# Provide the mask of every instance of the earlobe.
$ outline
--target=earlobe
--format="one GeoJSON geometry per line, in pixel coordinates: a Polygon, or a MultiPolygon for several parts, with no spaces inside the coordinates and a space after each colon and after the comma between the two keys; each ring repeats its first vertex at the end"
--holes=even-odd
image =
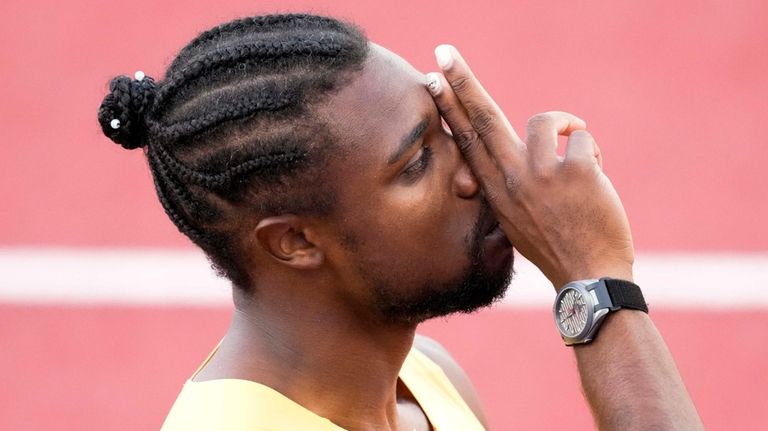
{"type": "Polygon", "coordinates": [[[306,227],[298,216],[290,215],[282,215],[273,217],[268,217],[260,221],[256,228],[256,235],[260,248],[278,262],[297,269],[318,269],[324,262],[324,253],[317,246],[307,239],[305,233],[306,227]]]}

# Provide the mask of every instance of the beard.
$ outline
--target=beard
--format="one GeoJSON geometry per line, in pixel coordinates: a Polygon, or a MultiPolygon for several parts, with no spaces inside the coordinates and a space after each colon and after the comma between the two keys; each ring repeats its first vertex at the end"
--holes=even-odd
{"type": "Polygon", "coordinates": [[[456,313],[470,313],[499,301],[504,295],[512,278],[513,257],[511,255],[508,263],[492,271],[487,269],[484,263],[487,257],[483,245],[485,234],[482,230],[483,221],[493,214],[488,202],[483,200],[479,217],[473,228],[465,239],[465,253],[469,262],[462,273],[453,280],[438,282],[426,282],[416,289],[410,289],[406,292],[392,287],[397,281],[387,280],[380,274],[364,271],[373,290],[375,306],[387,321],[412,324],[422,322],[431,318],[450,315],[456,313]]]}

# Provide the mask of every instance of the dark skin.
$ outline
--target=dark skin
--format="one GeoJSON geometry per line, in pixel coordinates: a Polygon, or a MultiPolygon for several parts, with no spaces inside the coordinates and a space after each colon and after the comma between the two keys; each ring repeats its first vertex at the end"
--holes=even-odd
{"type": "MultiPolygon", "coordinates": [[[[318,110],[320,117],[333,128],[341,144],[341,154],[329,166],[338,189],[335,215],[325,219],[284,215],[262,219],[247,239],[248,251],[256,287],[253,299],[236,292],[236,308],[231,325],[216,355],[194,379],[198,381],[222,378],[246,379],[268,385],[315,413],[348,430],[427,430],[431,428],[422,410],[397,376],[414,341],[417,322],[391,321],[376,308],[368,273],[378,268],[384,278],[392,277],[395,295],[404,295],[428,282],[438,286],[463,274],[469,263],[466,241],[480,214],[480,187],[448,132],[443,127],[435,103],[424,86],[424,75],[390,52],[373,44],[367,66],[318,110]]],[[[479,418],[484,418],[469,380],[444,349],[432,341],[421,338],[414,345],[443,367],[479,418]]],[[[510,266],[512,249],[507,241],[492,241],[484,245],[497,252],[486,262],[489,270],[510,266]]]]}
{"type": "MultiPolygon", "coordinates": [[[[427,75],[427,85],[441,113],[453,131],[456,143],[484,189],[505,233],[524,256],[537,265],[559,291],[570,280],[593,279],[606,276],[633,281],[634,250],[628,220],[616,191],[602,169],[603,155],[582,119],[563,112],[550,112],[533,116],[528,122],[526,140],[521,139],[455,48],[444,44],[435,50],[437,61],[442,72],[427,75]],[[568,135],[564,156],[557,156],[557,135],[568,135]]],[[[591,408],[597,427],[602,430],[700,430],[704,427],[663,339],[646,313],[625,309],[609,314],[594,343],[577,345],[574,349],[585,397],[591,408]]]]}
{"type": "MultiPolygon", "coordinates": [[[[397,377],[408,351],[415,345],[443,368],[481,420],[483,416],[467,378],[444,350],[426,338],[414,341],[417,321],[392,321],[378,307],[371,280],[382,282],[395,297],[406,299],[425,286],[439,286],[467,272],[467,240],[480,215],[483,198],[490,203],[503,240],[492,234],[483,238],[485,272],[504,270],[511,262],[511,243],[546,275],[557,290],[569,281],[608,276],[632,281],[634,253],[628,221],[616,191],[602,171],[602,154],[580,118],[561,112],[542,113],[529,119],[526,139],[520,138],[455,49],[446,46],[437,52],[442,72],[425,77],[393,53],[374,45],[366,67],[320,109],[320,116],[334,129],[343,145],[329,167],[338,190],[337,212],[331,217],[315,218],[286,214],[261,220],[245,240],[255,282],[253,298],[235,292],[236,313],[219,350],[195,380],[234,378],[256,381],[270,386],[317,414],[348,430],[428,430],[430,425],[418,405],[397,377]],[[556,155],[557,135],[569,135],[564,158],[556,155]],[[441,116],[446,120],[453,134],[441,128],[441,116]]],[[[574,348],[585,395],[600,430],[704,429],[665,343],[646,313],[623,309],[608,316],[595,342],[574,348]]]]}

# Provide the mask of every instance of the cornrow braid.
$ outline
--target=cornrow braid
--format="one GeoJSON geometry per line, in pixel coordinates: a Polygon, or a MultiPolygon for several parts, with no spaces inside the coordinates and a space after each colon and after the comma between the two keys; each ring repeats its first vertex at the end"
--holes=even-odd
{"type": "Polygon", "coordinates": [[[149,164],[154,174],[153,179],[155,184],[159,199],[164,210],[179,230],[193,241],[196,242],[200,241],[204,235],[188,223],[186,218],[181,215],[181,210],[179,202],[189,202],[187,211],[194,211],[194,204],[186,192],[170,175],[168,171],[162,163],[154,155],[151,150],[148,156],[149,164]]]}
{"type": "Polygon", "coordinates": [[[314,29],[343,33],[347,31],[347,25],[331,18],[302,14],[292,14],[288,15],[267,15],[241,18],[218,26],[202,33],[194,40],[181,50],[168,69],[169,73],[177,69],[179,65],[188,61],[188,56],[205,45],[211,43],[216,43],[224,39],[242,35],[249,32],[274,31],[297,29],[307,30],[314,29]]]}
{"type": "Polygon", "coordinates": [[[368,41],[355,26],[331,18],[302,14],[286,14],[242,18],[216,27],[202,33],[181,50],[159,82],[142,75],[133,80],[123,75],[114,78],[98,112],[98,120],[105,135],[127,149],[144,148],[158,197],[165,212],[180,231],[204,250],[219,273],[229,278],[235,286],[246,290],[253,289],[250,273],[259,268],[249,268],[243,257],[242,244],[243,233],[262,217],[283,213],[326,215],[333,210],[334,191],[323,178],[325,165],[335,144],[334,134],[314,113],[314,108],[362,68],[368,54],[368,41]]]}
{"type": "Polygon", "coordinates": [[[296,104],[296,93],[279,88],[278,83],[268,82],[260,85],[249,92],[232,97],[229,103],[215,105],[202,117],[195,117],[185,120],[178,121],[174,124],[166,126],[150,123],[151,128],[156,129],[154,134],[158,138],[165,140],[176,140],[200,133],[225,120],[235,120],[250,115],[258,111],[276,111],[296,104]]]}
{"type": "MultiPolygon", "coordinates": [[[[245,41],[237,41],[237,45],[230,45],[223,43],[217,44],[213,52],[204,52],[191,57],[188,62],[177,72],[172,74],[168,82],[157,94],[158,104],[165,107],[164,99],[175,96],[181,87],[193,85],[198,78],[205,77],[211,78],[219,69],[225,69],[237,66],[238,68],[256,64],[263,68],[267,65],[287,57],[294,59],[298,56],[309,57],[316,63],[328,62],[332,63],[340,57],[344,58],[344,50],[353,48],[326,34],[314,35],[307,39],[289,40],[281,39],[275,33],[266,33],[264,39],[251,40],[251,35],[245,41]]],[[[278,63],[278,67],[283,65],[278,63]]]]}
{"type": "Polygon", "coordinates": [[[169,168],[173,171],[175,176],[185,183],[197,185],[212,190],[218,190],[229,187],[232,181],[240,176],[255,170],[273,165],[283,165],[298,161],[307,156],[306,152],[289,151],[278,153],[261,155],[257,158],[248,160],[232,166],[223,171],[211,174],[188,167],[168,153],[160,143],[153,146],[160,164],[158,167],[165,170],[169,168]]]}

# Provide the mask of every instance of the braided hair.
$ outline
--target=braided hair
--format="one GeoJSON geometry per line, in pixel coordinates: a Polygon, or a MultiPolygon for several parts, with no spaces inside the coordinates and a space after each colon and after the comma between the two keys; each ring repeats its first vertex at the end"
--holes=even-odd
{"type": "Polygon", "coordinates": [[[283,14],[244,18],[220,25],[201,34],[181,50],[160,82],[142,74],[133,79],[123,75],[113,78],[98,112],[98,119],[104,134],[125,149],[143,148],[147,158],[159,199],[166,213],[177,228],[205,251],[218,273],[230,279],[235,286],[247,290],[252,288],[240,242],[241,233],[261,217],[285,213],[326,215],[333,210],[334,192],[322,176],[335,140],[330,128],[314,115],[313,109],[325,96],[342,87],[351,74],[361,69],[368,55],[368,40],[355,26],[331,18],[300,14],[283,14]]]}

